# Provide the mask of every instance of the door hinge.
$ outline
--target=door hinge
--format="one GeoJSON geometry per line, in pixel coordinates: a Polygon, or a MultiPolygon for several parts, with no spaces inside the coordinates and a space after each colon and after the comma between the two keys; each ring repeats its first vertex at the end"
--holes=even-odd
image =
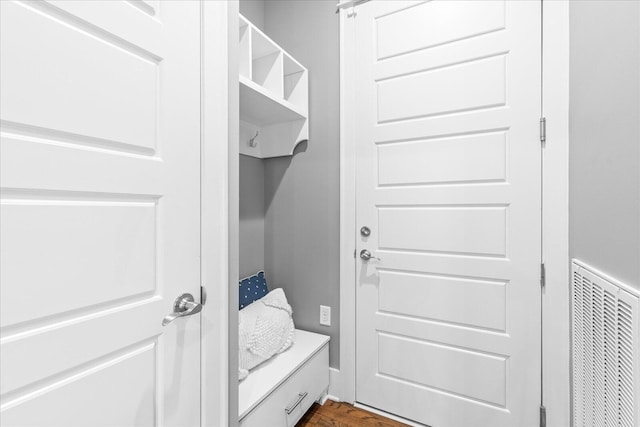
{"type": "Polygon", "coordinates": [[[203,286],[201,286],[200,293],[200,301],[201,305],[205,305],[207,297],[207,295],[206,288],[203,286]]]}
{"type": "Polygon", "coordinates": [[[540,284],[543,289],[546,287],[546,268],[544,263],[541,263],[540,268],[540,284]]]}
{"type": "Polygon", "coordinates": [[[541,405],[540,408],[540,427],[546,427],[546,409],[544,405],[541,405]]]}
{"type": "Polygon", "coordinates": [[[546,119],[545,117],[541,117],[540,120],[540,140],[543,145],[546,143],[546,119]]]}

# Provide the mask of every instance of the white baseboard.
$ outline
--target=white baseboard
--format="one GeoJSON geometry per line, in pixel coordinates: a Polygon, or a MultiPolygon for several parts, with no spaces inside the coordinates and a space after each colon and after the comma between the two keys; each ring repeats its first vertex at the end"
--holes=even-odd
{"type": "MultiPolygon", "coordinates": [[[[327,393],[322,396],[320,403],[323,405],[328,400],[332,400],[338,402],[344,401],[341,394],[340,385],[342,384],[340,376],[340,370],[329,367],[329,387],[327,393]]],[[[355,407],[369,411],[385,417],[408,425],[414,427],[427,427],[424,425],[380,410],[355,402],[348,402],[353,404],[355,407]]]]}
{"type": "Polygon", "coordinates": [[[356,402],[354,405],[357,408],[365,410],[398,422],[400,422],[413,427],[429,427],[424,424],[422,424],[385,412],[356,402]]]}
{"type": "Polygon", "coordinates": [[[328,394],[324,394],[319,401],[320,405],[323,405],[329,400],[337,402],[341,401],[336,397],[328,394]]]}
{"type": "Polygon", "coordinates": [[[340,387],[341,383],[340,378],[340,370],[329,367],[329,387],[327,395],[327,398],[331,400],[338,401],[338,402],[342,401],[341,396],[340,387]]]}

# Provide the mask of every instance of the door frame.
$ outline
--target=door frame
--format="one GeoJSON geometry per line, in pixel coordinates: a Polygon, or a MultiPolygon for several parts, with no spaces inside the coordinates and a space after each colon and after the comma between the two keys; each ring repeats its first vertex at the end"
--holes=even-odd
{"type": "Polygon", "coordinates": [[[238,310],[237,292],[230,292],[231,284],[236,282],[238,277],[238,211],[239,207],[238,174],[239,104],[237,56],[239,51],[237,34],[239,9],[238,0],[216,1],[200,0],[201,14],[201,195],[201,285],[206,288],[207,299],[201,314],[201,383],[200,426],[234,426],[238,423],[237,336],[238,310]],[[227,61],[220,61],[222,55],[227,61]]]}
{"type": "MultiPolygon", "coordinates": [[[[569,318],[568,189],[568,159],[569,135],[568,124],[569,102],[569,2],[565,0],[541,0],[543,29],[543,62],[542,117],[546,117],[547,129],[547,140],[543,151],[542,254],[546,269],[546,286],[542,299],[542,366],[543,383],[541,401],[546,407],[548,425],[570,425],[570,349],[569,318]]],[[[355,125],[350,118],[356,110],[354,86],[348,83],[357,79],[354,66],[355,44],[347,41],[355,41],[354,10],[357,17],[357,4],[353,10],[340,8],[340,185],[340,370],[332,372],[329,395],[350,403],[355,403],[356,387],[356,238],[356,155],[355,144],[346,144],[356,138],[355,125]]]]}

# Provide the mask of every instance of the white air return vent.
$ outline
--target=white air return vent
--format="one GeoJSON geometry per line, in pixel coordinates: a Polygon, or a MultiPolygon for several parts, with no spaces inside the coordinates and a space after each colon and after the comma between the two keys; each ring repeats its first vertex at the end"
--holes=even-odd
{"type": "Polygon", "coordinates": [[[637,292],[578,261],[574,260],[572,264],[572,324],[573,346],[573,425],[577,427],[598,427],[603,426],[640,427],[640,343],[639,324],[640,312],[637,292]]]}

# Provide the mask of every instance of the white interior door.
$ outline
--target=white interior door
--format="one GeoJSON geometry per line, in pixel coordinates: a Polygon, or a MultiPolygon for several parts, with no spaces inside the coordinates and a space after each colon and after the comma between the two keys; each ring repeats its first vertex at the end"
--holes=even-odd
{"type": "Polygon", "coordinates": [[[357,204],[358,252],[365,249],[380,259],[357,260],[357,364],[356,401],[432,426],[532,426],[538,423],[540,396],[540,371],[541,147],[539,139],[541,44],[541,3],[533,1],[435,1],[373,1],[357,6],[354,20],[356,39],[355,75],[357,158],[357,204]],[[369,238],[358,232],[363,225],[371,229],[369,238]]]}
{"type": "Polygon", "coordinates": [[[196,426],[200,420],[200,316],[183,317],[163,328],[161,323],[179,294],[187,292],[200,299],[199,229],[200,145],[200,3],[195,1],[93,1],[1,2],[1,270],[1,425],[64,426],[196,426]]]}

